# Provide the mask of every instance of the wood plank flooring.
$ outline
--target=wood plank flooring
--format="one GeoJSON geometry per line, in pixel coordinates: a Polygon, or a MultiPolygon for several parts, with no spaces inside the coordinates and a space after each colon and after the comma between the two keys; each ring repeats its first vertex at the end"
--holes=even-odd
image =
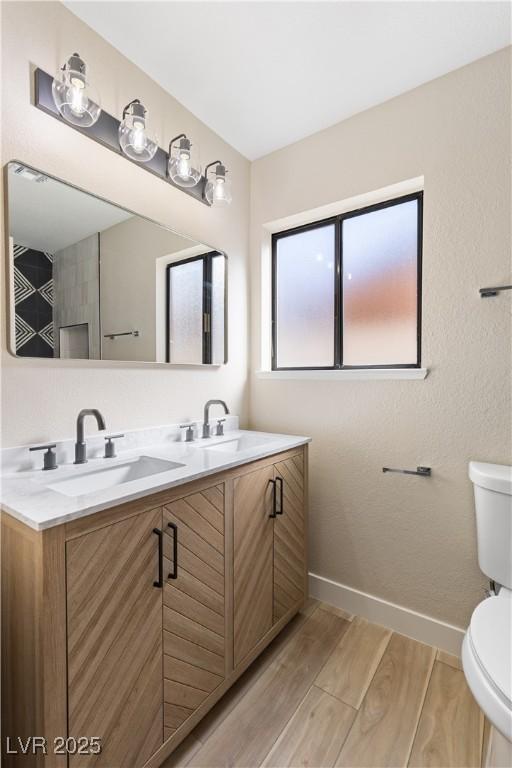
{"type": "Polygon", "coordinates": [[[338,766],[348,768],[480,768],[483,748],[484,718],[467,687],[458,659],[435,649],[310,599],[305,608],[275,640],[199,724],[161,768],[216,768],[224,765],[239,768],[333,768],[338,766]]]}

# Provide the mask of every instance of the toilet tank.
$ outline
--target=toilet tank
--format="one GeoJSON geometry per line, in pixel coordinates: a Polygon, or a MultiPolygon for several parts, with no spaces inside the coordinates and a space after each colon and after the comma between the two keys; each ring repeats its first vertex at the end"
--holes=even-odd
{"type": "Polygon", "coordinates": [[[512,467],[478,462],[469,462],[469,476],[474,486],[474,492],[477,528],[478,557],[479,567],[490,579],[507,588],[512,590],[512,467]]]}

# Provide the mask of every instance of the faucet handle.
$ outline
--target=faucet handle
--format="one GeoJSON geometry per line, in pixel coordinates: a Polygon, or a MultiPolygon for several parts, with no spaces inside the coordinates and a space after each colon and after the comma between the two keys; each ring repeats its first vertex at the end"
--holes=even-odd
{"type": "Polygon", "coordinates": [[[179,425],[180,429],[186,429],[185,438],[185,442],[193,442],[194,440],[194,424],[195,423],[191,422],[190,423],[179,425]]]}
{"type": "Polygon", "coordinates": [[[46,451],[43,458],[43,470],[48,470],[57,469],[58,467],[54,450],[56,448],[56,444],[44,444],[46,445],[36,446],[29,448],[29,451],[35,451],[44,450],[46,451]]]}
{"type": "Polygon", "coordinates": [[[113,442],[114,439],[124,438],[125,434],[116,434],[105,437],[105,447],[104,458],[116,458],[115,448],[115,444],[113,442]]]}
{"type": "Polygon", "coordinates": [[[223,425],[226,420],[225,418],[219,418],[218,420],[217,418],[216,436],[223,436],[224,434],[224,427],[223,425]]]}

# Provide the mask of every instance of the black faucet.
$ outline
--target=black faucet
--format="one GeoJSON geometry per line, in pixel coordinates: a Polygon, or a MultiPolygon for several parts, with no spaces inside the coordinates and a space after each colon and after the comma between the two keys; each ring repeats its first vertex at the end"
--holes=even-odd
{"type": "Polygon", "coordinates": [[[229,410],[228,407],[224,401],[219,399],[213,399],[206,402],[204,409],[204,420],[202,434],[203,438],[210,438],[209,411],[210,406],[218,404],[223,407],[226,414],[229,414],[229,410]]]}
{"type": "Polygon", "coordinates": [[[87,449],[84,437],[84,420],[86,416],[90,415],[95,417],[99,430],[105,430],[106,428],[105,420],[99,410],[95,409],[84,409],[80,411],[77,420],[77,428],[75,448],[75,464],[82,464],[87,462],[87,449]]]}

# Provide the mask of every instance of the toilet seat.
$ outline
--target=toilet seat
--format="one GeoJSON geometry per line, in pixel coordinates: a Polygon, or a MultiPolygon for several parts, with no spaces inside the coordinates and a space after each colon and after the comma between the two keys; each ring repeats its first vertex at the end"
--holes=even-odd
{"type": "Polygon", "coordinates": [[[470,688],[476,700],[491,722],[506,738],[512,741],[512,596],[507,590],[501,595],[488,598],[478,605],[473,613],[470,625],[464,638],[462,653],[463,668],[470,688]]]}

